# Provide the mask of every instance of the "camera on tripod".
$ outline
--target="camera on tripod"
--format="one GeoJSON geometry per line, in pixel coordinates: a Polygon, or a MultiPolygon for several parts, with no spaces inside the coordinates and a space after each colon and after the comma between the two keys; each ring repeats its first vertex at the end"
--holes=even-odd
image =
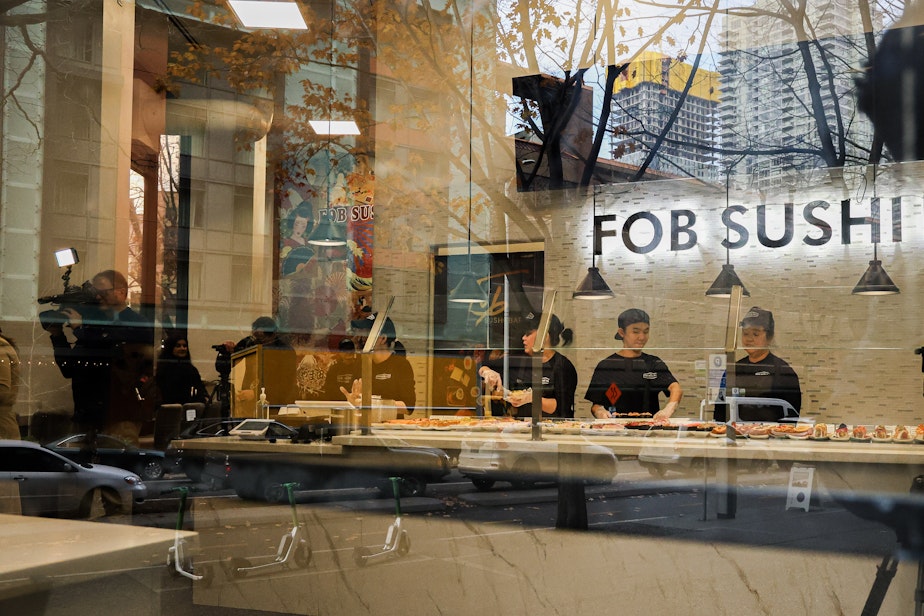
{"type": "Polygon", "coordinates": [[[100,298],[99,294],[90,281],[86,281],[79,286],[70,285],[70,275],[72,266],[80,261],[74,248],[56,251],[55,256],[59,267],[66,267],[65,272],[62,277],[64,284],[64,291],[60,294],[41,297],[37,300],[39,304],[53,304],[60,307],[57,309],[47,310],[40,313],[39,317],[42,328],[46,330],[54,326],[62,326],[69,321],[69,317],[64,310],[72,308],[84,316],[96,309],[88,309],[100,304],[100,298]]]}

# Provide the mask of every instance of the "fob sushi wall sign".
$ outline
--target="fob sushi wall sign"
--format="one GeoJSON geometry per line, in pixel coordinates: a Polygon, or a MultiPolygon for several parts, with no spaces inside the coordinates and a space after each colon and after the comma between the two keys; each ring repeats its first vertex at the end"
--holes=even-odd
{"type": "Polygon", "coordinates": [[[736,204],[719,211],[699,212],[685,208],[662,211],[652,210],[631,212],[627,215],[603,214],[594,217],[597,255],[615,251],[618,242],[635,254],[646,254],[657,250],[684,251],[697,247],[706,233],[718,227],[722,230],[720,243],[722,248],[738,249],[757,244],[769,248],[781,248],[796,242],[809,246],[824,246],[834,241],[843,245],[861,242],[871,244],[883,242],[883,227],[888,229],[888,242],[902,242],[903,196],[856,201],[847,199],[836,202],[813,200],[800,207],[793,203],[751,206],[736,204]],[[856,234],[862,232],[862,240],[856,234]]]}

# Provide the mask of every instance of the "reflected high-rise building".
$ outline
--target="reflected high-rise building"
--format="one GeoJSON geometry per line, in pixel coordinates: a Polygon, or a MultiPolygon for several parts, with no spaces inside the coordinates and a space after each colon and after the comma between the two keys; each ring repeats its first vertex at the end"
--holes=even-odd
{"type": "Polygon", "coordinates": [[[720,173],[714,150],[717,142],[716,115],[720,98],[718,73],[698,67],[694,74],[692,64],[657,53],[645,52],[627,67],[614,86],[611,122],[611,154],[614,159],[630,165],[643,164],[678,105],[681,96],[692,74],[692,83],[672,125],[666,136],[657,148],[649,168],[679,176],[688,176],[710,181],[716,180],[720,173]]]}
{"type": "MultiPolygon", "coordinates": [[[[721,40],[722,54],[718,65],[723,96],[719,106],[722,148],[733,177],[738,183],[762,190],[785,186],[795,187],[792,182],[810,183],[828,168],[862,163],[868,159],[872,136],[871,125],[856,107],[855,80],[867,57],[861,13],[844,0],[830,0],[808,4],[804,16],[787,15],[776,1],[759,0],[751,6],[735,9],[727,14],[721,40]],[[804,172],[818,168],[818,175],[804,172]]],[[[869,16],[874,25],[882,22],[876,14],[869,16]]]]}

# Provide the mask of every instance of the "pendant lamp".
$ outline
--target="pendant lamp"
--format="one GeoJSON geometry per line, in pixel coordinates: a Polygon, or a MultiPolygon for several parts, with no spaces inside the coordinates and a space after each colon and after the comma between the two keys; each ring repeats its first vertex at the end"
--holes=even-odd
{"type": "MultiPolygon", "coordinates": [[[[882,263],[878,258],[878,235],[874,244],[874,258],[870,261],[868,267],[852,291],[853,295],[875,296],[900,294],[900,291],[882,267],[882,263]]],[[[878,203],[876,193],[877,165],[872,166],[872,182],[873,202],[878,203]]],[[[876,210],[878,216],[878,204],[876,210]]]]}
{"type": "Polygon", "coordinates": [[[900,290],[894,283],[882,267],[882,262],[878,259],[877,248],[877,244],[874,242],[874,259],[869,262],[869,266],[852,291],[852,295],[861,295],[870,296],[899,294],[900,290]]]}
{"type": "Polygon", "coordinates": [[[308,237],[307,242],[312,245],[323,246],[342,246],[346,244],[346,237],[344,225],[333,222],[328,219],[324,219],[317,224],[308,237]]]}
{"type": "Polygon", "coordinates": [[[456,303],[466,303],[470,304],[487,302],[488,298],[487,293],[479,282],[472,268],[471,253],[471,236],[473,189],[473,116],[474,94],[474,5],[472,5],[471,11],[470,57],[470,102],[469,125],[469,170],[468,185],[469,191],[468,202],[467,239],[468,270],[463,273],[459,281],[449,294],[449,301],[456,303]]]}
{"type": "MultiPolygon", "coordinates": [[[[319,246],[342,246],[346,244],[346,234],[345,225],[337,223],[323,216],[309,235],[307,240],[308,244],[319,246]]],[[[330,49],[329,56],[331,97],[333,99],[334,82],[333,77],[334,27],[334,3],[332,2],[330,11],[331,27],[330,49]]],[[[327,132],[328,161],[327,180],[327,198],[328,212],[331,212],[331,187],[332,157],[331,132],[327,132]]]]}
{"type": "Polygon", "coordinates": [[[596,224],[596,188],[593,189],[593,216],[592,223],[593,233],[592,264],[584,278],[573,294],[573,299],[596,300],[602,300],[614,298],[614,293],[604,280],[595,263],[597,240],[596,235],[597,231],[596,224]]]}
{"type": "MultiPolygon", "coordinates": [[[[726,298],[730,298],[732,293],[732,286],[740,286],[742,290],[742,296],[746,297],[750,297],[750,293],[741,281],[730,262],[729,233],[728,227],[726,226],[726,239],[725,243],[726,251],[726,263],[722,265],[722,268],[719,274],[705,294],[707,297],[726,298]]],[[[726,175],[726,209],[728,209],[730,201],[730,175],[732,167],[730,167],[726,175]]]]}

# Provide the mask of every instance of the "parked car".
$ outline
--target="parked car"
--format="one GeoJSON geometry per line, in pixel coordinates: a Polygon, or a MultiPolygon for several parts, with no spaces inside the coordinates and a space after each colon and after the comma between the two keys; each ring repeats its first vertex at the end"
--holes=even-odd
{"type": "Polygon", "coordinates": [[[0,440],[0,483],[18,486],[22,513],[26,515],[74,515],[85,518],[90,514],[95,495],[99,495],[106,515],[130,511],[133,503],[142,503],[147,495],[147,488],[139,476],[123,469],[102,465],[82,465],[32,442],[13,440],[0,440]]]}
{"type": "Polygon", "coordinates": [[[289,482],[298,483],[303,490],[366,487],[376,487],[387,497],[394,493],[389,477],[400,476],[399,488],[402,496],[423,496],[429,483],[440,480],[451,471],[449,456],[442,449],[425,447],[357,447],[338,453],[281,452],[269,449],[264,452],[224,452],[219,444],[207,454],[204,477],[230,485],[241,498],[282,503],[287,495],[282,484],[289,482]]]}
{"type": "MultiPolygon", "coordinates": [[[[194,482],[202,482],[205,463],[205,457],[202,451],[189,451],[175,445],[178,441],[229,435],[230,430],[242,422],[245,418],[207,418],[190,421],[177,436],[173,438],[165,450],[165,458],[194,482]]],[[[225,481],[217,479],[210,481],[212,489],[222,489],[228,486],[225,481]]]]}
{"type": "MultiPolygon", "coordinates": [[[[139,448],[116,437],[99,433],[96,438],[96,454],[93,461],[134,472],[147,481],[161,479],[166,472],[175,472],[176,468],[172,461],[166,461],[164,452],[157,450],[139,448]]],[[[79,463],[86,461],[87,451],[87,435],[80,433],[67,436],[45,444],[45,447],[69,459],[79,463]]]]}
{"type": "MultiPolygon", "coordinates": [[[[560,456],[558,443],[542,441],[536,442],[509,441],[501,438],[481,441],[463,442],[459,457],[458,468],[460,474],[469,478],[478,490],[489,490],[498,480],[510,482],[514,487],[530,487],[539,482],[557,482],[560,475],[560,456]]],[[[582,478],[586,484],[609,484],[617,473],[617,458],[610,450],[600,445],[587,444],[580,446],[577,467],[570,469],[571,475],[582,478]]]]}

